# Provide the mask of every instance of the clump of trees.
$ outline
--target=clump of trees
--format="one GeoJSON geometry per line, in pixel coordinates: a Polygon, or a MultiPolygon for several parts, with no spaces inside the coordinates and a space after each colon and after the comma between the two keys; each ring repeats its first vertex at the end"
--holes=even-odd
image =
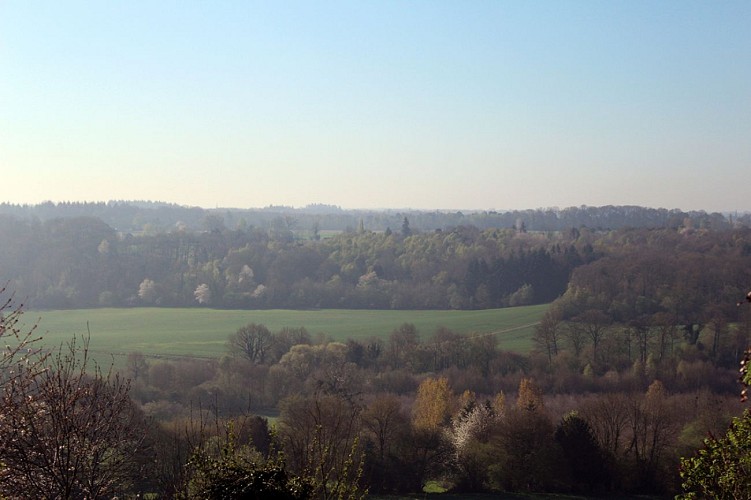
{"type": "MultiPolygon", "coordinates": [[[[595,352],[591,334],[578,354],[567,338],[550,332],[584,328],[555,314],[539,325],[542,339],[557,338],[555,350],[543,341],[530,357],[497,351],[491,337],[463,337],[441,328],[425,341],[411,324],[400,325],[384,340],[334,342],[322,336],[314,340],[303,328],[287,328],[274,333],[258,323],[246,325],[228,339],[229,356],[221,360],[166,362],[130,355],[127,380],[89,363],[87,343],[75,340],[47,354],[37,349],[33,330],[18,327],[22,308],[6,301],[1,323],[10,348],[4,362],[0,418],[0,484],[6,497],[93,498],[152,493],[175,498],[263,498],[362,498],[365,493],[417,493],[431,480],[457,492],[553,492],[599,495],[622,493],[666,494],[683,488],[699,496],[746,486],[748,412],[735,420],[723,438],[707,440],[697,456],[684,460],[679,477],[679,456],[690,456],[708,430],[718,436],[735,408],[732,395],[722,396],[681,381],[677,362],[657,366],[651,376],[633,367],[642,357],[637,348],[633,363],[611,365],[603,375],[598,371],[613,359],[616,344],[628,356],[627,343],[610,343],[630,327],[612,325],[595,352]],[[253,413],[278,410],[275,426],[253,413]],[[724,476],[716,476],[717,460],[722,460],[724,476]],[[561,386],[549,382],[559,377],[569,381],[561,386]]],[[[700,353],[685,339],[665,356],[671,359],[702,356],[711,364],[711,352],[700,353]]],[[[647,358],[661,347],[648,335],[647,358]]]]}
{"type": "MultiPolygon", "coordinates": [[[[383,338],[336,342],[323,336],[312,337],[302,328],[286,328],[274,333],[258,323],[244,326],[228,339],[228,356],[221,360],[155,361],[133,357],[134,396],[146,413],[168,423],[187,419],[196,400],[216,406],[228,418],[257,413],[278,413],[274,446],[284,453],[287,473],[330,486],[355,484],[374,493],[418,493],[429,480],[459,492],[531,491],[605,495],[619,493],[665,494],[679,491],[678,460],[700,445],[706,432],[720,432],[737,409],[732,372],[718,365],[710,350],[701,350],[677,334],[671,349],[664,349],[658,326],[634,339],[633,326],[607,321],[595,355],[593,335],[583,335],[577,348],[569,335],[573,331],[587,333],[586,314],[565,321],[557,303],[538,327],[536,348],[527,356],[497,350],[493,336],[462,336],[442,327],[424,339],[413,325],[403,323],[383,338]]],[[[698,341],[703,342],[712,332],[704,332],[698,341]]]]}

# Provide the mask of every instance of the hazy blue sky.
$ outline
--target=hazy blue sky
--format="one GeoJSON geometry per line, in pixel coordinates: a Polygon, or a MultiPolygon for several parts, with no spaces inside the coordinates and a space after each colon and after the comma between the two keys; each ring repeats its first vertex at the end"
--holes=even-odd
{"type": "Polygon", "coordinates": [[[751,1],[441,1],[136,1],[64,1],[0,0],[0,201],[27,203],[74,200],[147,199],[210,207],[251,207],[329,203],[348,208],[501,209],[583,205],[629,204],[682,209],[751,210],[751,1]]]}

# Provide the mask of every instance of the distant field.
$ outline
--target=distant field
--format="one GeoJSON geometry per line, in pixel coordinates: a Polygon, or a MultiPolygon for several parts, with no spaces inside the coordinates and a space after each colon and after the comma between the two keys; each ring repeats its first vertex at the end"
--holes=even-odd
{"type": "Polygon", "coordinates": [[[428,339],[439,325],[464,334],[490,334],[496,332],[499,348],[524,353],[530,350],[533,325],[547,309],[546,305],[534,306],[476,311],[407,311],[341,310],[233,310],[160,308],[100,309],[45,311],[27,311],[24,315],[26,323],[32,323],[39,318],[38,332],[44,337],[45,346],[55,346],[68,339],[74,334],[82,335],[89,329],[91,333],[90,349],[97,358],[104,354],[112,354],[118,357],[135,351],[152,356],[181,356],[218,357],[226,353],[226,341],[229,335],[245,324],[252,322],[265,324],[272,332],[285,327],[305,327],[311,334],[324,333],[337,340],[362,339],[374,336],[385,337],[402,323],[414,323],[423,339],[428,339]]]}

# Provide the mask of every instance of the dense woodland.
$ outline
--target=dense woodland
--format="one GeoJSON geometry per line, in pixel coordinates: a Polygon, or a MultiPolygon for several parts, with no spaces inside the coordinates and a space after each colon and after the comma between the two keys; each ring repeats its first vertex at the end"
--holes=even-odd
{"type": "Polygon", "coordinates": [[[80,343],[43,359],[32,356],[35,332],[19,332],[14,326],[21,311],[11,299],[3,308],[1,334],[19,336],[22,348],[3,356],[4,378],[0,449],[0,484],[10,498],[22,497],[32,484],[51,498],[90,498],[155,493],[162,498],[232,498],[275,493],[280,498],[356,498],[369,493],[419,493],[429,481],[456,492],[557,492],[597,495],[632,494],[717,496],[717,491],[751,491],[748,474],[725,474],[722,485],[713,484],[712,462],[721,455],[726,470],[747,466],[751,456],[741,443],[748,442],[751,417],[739,402],[738,365],[750,340],[751,306],[745,299],[751,282],[751,231],[741,220],[701,221],[685,215],[676,225],[611,229],[578,226],[556,231],[531,230],[520,222],[509,228],[447,227],[424,231],[405,216],[395,230],[372,231],[365,225],[324,238],[304,237],[290,229],[249,227],[123,234],[100,220],[84,217],[38,220],[8,216],[0,220],[0,266],[14,287],[45,307],[130,304],[253,307],[479,308],[551,302],[534,335],[534,349],[528,354],[500,351],[493,336],[461,336],[445,328],[423,333],[407,323],[374,339],[335,342],[295,324],[274,333],[258,323],[227,333],[227,355],[221,359],[163,360],[130,353],[124,374],[106,374],[86,366],[80,343]]]}
{"type": "MultiPolygon", "coordinates": [[[[37,217],[43,215],[88,212],[139,214],[148,209],[108,204],[50,205],[31,207],[4,206],[8,212],[30,210],[30,216],[0,215],[0,271],[32,308],[73,308],[147,305],[188,307],[201,305],[222,308],[319,308],[452,309],[491,308],[550,302],[565,293],[574,268],[601,260],[604,267],[623,260],[632,261],[627,251],[658,267],[662,258],[672,264],[682,259],[666,258],[676,244],[685,255],[688,268],[680,273],[686,280],[694,267],[716,262],[715,277],[722,272],[735,273],[730,279],[722,278],[725,295],[743,290],[745,275],[733,268],[749,243],[742,217],[726,218],[720,215],[622,207],[588,208],[515,213],[515,222],[499,217],[497,226],[451,225],[434,226],[438,220],[451,223],[451,215],[436,214],[429,230],[413,221],[431,214],[411,214],[395,221],[398,227],[372,228],[361,216],[354,229],[331,233],[335,224],[310,231],[298,229],[295,216],[277,216],[260,226],[251,225],[231,212],[221,215],[176,207],[155,207],[151,216],[170,209],[176,215],[201,214],[204,229],[194,230],[179,221],[162,230],[151,227],[135,233],[122,231],[93,216],[37,217]],[[559,230],[544,230],[547,216],[560,222],[570,219],[578,224],[559,230]],[[597,230],[607,224],[619,227],[631,220],[647,227],[597,230]]],[[[715,303],[718,299],[699,292],[703,303],[715,303]]],[[[465,216],[470,222],[484,214],[465,216]]],[[[706,293],[718,292],[707,283],[706,293]]]]}

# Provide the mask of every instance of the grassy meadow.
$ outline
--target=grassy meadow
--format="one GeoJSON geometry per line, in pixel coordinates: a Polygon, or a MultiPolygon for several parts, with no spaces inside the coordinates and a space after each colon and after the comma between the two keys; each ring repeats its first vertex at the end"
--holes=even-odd
{"type": "Polygon", "coordinates": [[[493,334],[497,336],[499,348],[524,353],[530,351],[533,326],[547,309],[546,305],[535,306],[473,311],[309,310],[222,310],[202,308],[148,308],[27,311],[24,315],[24,320],[28,326],[36,321],[45,346],[53,347],[71,338],[74,334],[80,336],[90,330],[90,350],[96,359],[104,355],[112,355],[118,358],[135,351],[150,356],[219,357],[226,353],[226,339],[243,325],[253,322],[265,324],[272,332],[285,327],[305,327],[313,336],[322,333],[336,340],[363,339],[374,336],[385,338],[402,323],[414,323],[423,339],[429,339],[437,327],[444,326],[462,334],[476,335],[493,334]]]}

